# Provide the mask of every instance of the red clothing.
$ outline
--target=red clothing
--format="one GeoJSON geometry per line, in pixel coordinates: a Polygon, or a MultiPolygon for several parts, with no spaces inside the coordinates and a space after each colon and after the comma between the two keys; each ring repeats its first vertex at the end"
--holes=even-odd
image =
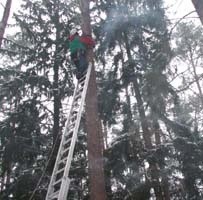
{"type": "Polygon", "coordinates": [[[95,46],[95,42],[92,38],[91,36],[81,36],[80,39],[81,42],[88,46],[92,46],[90,47],[95,46]]]}
{"type": "MultiPolygon", "coordinates": [[[[80,36],[79,38],[80,42],[81,42],[87,46],[88,47],[94,47],[95,45],[95,41],[91,38],[93,37],[87,35],[85,36],[80,36]]],[[[69,38],[70,42],[71,41],[74,39],[75,35],[71,35],[69,38]]]]}

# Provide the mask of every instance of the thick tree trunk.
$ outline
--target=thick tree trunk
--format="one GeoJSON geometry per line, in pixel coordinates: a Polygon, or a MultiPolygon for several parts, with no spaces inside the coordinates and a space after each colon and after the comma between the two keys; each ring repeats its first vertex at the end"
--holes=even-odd
{"type": "Polygon", "coordinates": [[[192,0],[192,2],[196,10],[197,14],[198,14],[202,24],[203,24],[203,0],[192,0]]]}
{"type": "Polygon", "coordinates": [[[3,15],[0,25],[0,49],[2,45],[2,41],[4,36],[5,31],[9,16],[10,12],[11,4],[12,4],[12,0],[7,0],[3,15]]]}
{"type": "MultiPolygon", "coordinates": [[[[86,99],[86,125],[87,133],[88,155],[89,174],[90,180],[90,200],[106,200],[105,182],[104,178],[103,159],[102,151],[101,138],[102,129],[98,113],[97,89],[96,82],[96,78],[94,66],[93,65],[92,72],[90,77],[89,84],[86,99]]],[[[82,29],[84,34],[91,35],[90,15],[89,6],[89,0],[81,0],[82,23],[82,29]]],[[[93,63],[93,51],[89,49],[88,54],[89,61],[93,63]]]]}

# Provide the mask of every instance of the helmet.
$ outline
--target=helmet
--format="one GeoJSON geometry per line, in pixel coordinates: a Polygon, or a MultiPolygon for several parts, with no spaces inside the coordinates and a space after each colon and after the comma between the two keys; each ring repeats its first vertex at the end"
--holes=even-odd
{"type": "Polygon", "coordinates": [[[73,29],[70,31],[70,35],[73,35],[77,33],[77,29],[73,29]]]}

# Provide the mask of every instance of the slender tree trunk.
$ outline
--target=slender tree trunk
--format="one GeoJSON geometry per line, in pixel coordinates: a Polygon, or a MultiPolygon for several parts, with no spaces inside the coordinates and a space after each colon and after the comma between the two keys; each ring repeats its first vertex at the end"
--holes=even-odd
{"type": "Polygon", "coordinates": [[[192,2],[196,10],[197,14],[198,14],[202,24],[203,24],[203,0],[192,0],[192,2]]]}
{"type": "MultiPolygon", "coordinates": [[[[160,162],[159,160],[159,166],[163,172],[164,173],[161,173],[162,180],[162,184],[161,185],[163,193],[164,199],[165,200],[170,200],[170,196],[169,185],[168,178],[166,174],[165,172],[164,174],[165,169],[165,165],[164,158],[163,156],[159,158],[160,162]]],[[[161,131],[160,126],[157,119],[154,119],[153,122],[153,126],[155,137],[155,142],[157,146],[161,144],[161,139],[162,129],[161,131]]],[[[157,113],[152,113],[153,116],[157,115],[155,114],[157,113]]]]}
{"type": "Polygon", "coordinates": [[[141,124],[143,132],[143,136],[145,143],[145,145],[148,150],[152,148],[151,137],[151,133],[150,133],[146,117],[144,109],[143,103],[140,92],[139,87],[139,85],[137,79],[135,79],[133,83],[134,88],[135,92],[135,94],[137,102],[139,114],[140,116],[141,124]]]}
{"type": "Polygon", "coordinates": [[[161,141],[160,130],[161,132],[159,124],[157,119],[154,119],[153,122],[153,128],[155,136],[155,142],[157,146],[161,144],[161,141]]]}
{"type": "MultiPolygon", "coordinates": [[[[143,136],[146,148],[149,150],[152,149],[151,134],[149,130],[149,128],[147,120],[144,109],[142,98],[140,93],[139,86],[137,79],[135,79],[133,83],[135,92],[135,94],[138,106],[139,116],[140,114],[141,125],[143,132],[143,136]]],[[[163,200],[162,190],[160,185],[159,176],[159,172],[158,168],[157,163],[153,162],[151,163],[149,163],[151,174],[153,187],[155,192],[156,198],[158,200],[163,200]]]]}
{"type": "Polygon", "coordinates": [[[133,123],[132,116],[131,107],[131,103],[130,96],[128,92],[128,86],[126,86],[125,89],[125,93],[127,105],[128,106],[127,113],[127,118],[128,120],[126,126],[126,131],[130,133],[131,130],[132,132],[133,123]]]}
{"type": "MultiPolygon", "coordinates": [[[[96,78],[95,71],[93,63],[93,51],[89,49],[88,53],[88,57],[93,66],[91,75],[90,76],[89,84],[87,92],[86,101],[86,123],[87,133],[88,155],[89,174],[90,180],[90,200],[106,200],[105,182],[104,177],[103,160],[101,140],[102,131],[101,122],[98,115],[98,110],[97,91],[96,78]]],[[[89,5],[89,0],[81,0],[82,27],[83,33],[91,36],[90,14],[89,5]]]]}
{"type": "Polygon", "coordinates": [[[57,137],[59,133],[59,118],[60,102],[59,92],[58,83],[58,70],[59,70],[57,65],[55,65],[54,68],[54,81],[53,86],[54,90],[53,88],[54,104],[54,117],[53,134],[53,143],[55,143],[57,139],[57,137]]]}
{"type": "MultiPolygon", "coordinates": [[[[61,37],[60,34],[61,31],[58,27],[56,30],[56,42],[55,59],[53,67],[54,76],[53,74],[53,99],[54,97],[53,104],[54,113],[53,116],[53,132],[52,130],[53,138],[53,152],[52,156],[50,160],[49,167],[50,173],[51,171],[52,173],[55,162],[57,156],[58,150],[60,143],[60,136],[59,138],[60,130],[60,114],[61,100],[59,86],[59,68],[60,64],[58,59],[57,58],[58,55],[60,51],[57,41],[59,41],[61,37]]],[[[59,17],[58,13],[55,13],[55,18],[56,22],[55,27],[56,25],[56,28],[59,23],[59,17]]],[[[60,3],[58,2],[56,2],[56,5],[60,3]]]]}
{"type": "Polygon", "coordinates": [[[4,35],[8,20],[10,12],[11,4],[12,4],[12,0],[7,0],[3,15],[0,25],[0,49],[2,45],[2,42],[4,35]]]}

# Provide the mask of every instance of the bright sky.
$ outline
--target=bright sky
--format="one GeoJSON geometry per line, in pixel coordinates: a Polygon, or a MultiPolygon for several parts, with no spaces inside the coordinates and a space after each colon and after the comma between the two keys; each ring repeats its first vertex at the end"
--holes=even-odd
{"type": "MultiPolygon", "coordinates": [[[[170,14],[175,17],[180,17],[184,15],[193,10],[194,10],[194,8],[191,0],[164,0],[166,5],[170,7],[171,12],[170,14]]],[[[12,3],[12,11],[15,10],[17,10],[20,6],[20,4],[22,0],[13,0],[12,3]]],[[[2,18],[3,8],[2,10],[2,5],[0,7],[0,18],[2,18]]],[[[6,0],[0,0],[1,5],[2,4],[4,5],[6,4],[6,0]]]]}
{"type": "Polygon", "coordinates": [[[176,17],[181,17],[194,10],[193,3],[192,5],[192,0],[164,0],[164,1],[168,8],[169,6],[169,15],[171,15],[171,17],[178,18],[176,17]],[[171,3],[168,3],[169,2],[171,3]]]}
{"type": "MultiPolygon", "coordinates": [[[[177,18],[180,18],[192,11],[194,11],[194,8],[191,0],[164,0],[165,3],[165,7],[169,9],[168,10],[167,13],[170,19],[172,19],[172,22],[174,22],[178,20],[177,18]]],[[[13,0],[12,2],[11,13],[9,19],[10,24],[12,21],[12,13],[16,11],[20,8],[20,3],[23,1],[21,0],[13,0]]],[[[3,7],[4,6],[1,6],[6,4],[6,0],[0,0],[0,20],[2,19],[3,11],[3,7]]],[[[195,14],[193,14],[187,17],[194,17],[198,16],[195,14]]],[[[194,19],[197,21],[199,20],[194,19]]]]}
{"type": "MultiPolygon", "coordinates": [[[[169,18],[177,18],[181,17],[194,10],[194,8],[191,0],[164,0],[167,8],[168,7],[169,7],[169,11],[171,12],[167,13],[172,17],[169,18]]],[[[11,7],[12,12],[18,10],[20,7],[20,2],[21,4],[22,0],[13,0],[12,3],[12,9],[11,7]]],[[[2,4],[4,5],[6,4],[6,0],[0,0],[1,5],[0,6],[0,19],[2,18],[3,10],[2,4]]]]}
{"type": "MultiPolygon", "coordinates": [[[[167,14],[172,21],[173,22],[178,21],[179,18],[181,18],[191,12],[195,11],[195,9],[192,3],[192,0],[164,0],[165,2],[166,7],[168,7],[169,8],[167,12],[167,14]],[[169,2],[171,3],[168,3],[169,2]]],[[[200,23],[200,21],[201,20],[197,19],[197,15],[196,12],[193,13],[187,16],[187,19],[194,20],[196,21],[194,22],[200,23]]]]}

